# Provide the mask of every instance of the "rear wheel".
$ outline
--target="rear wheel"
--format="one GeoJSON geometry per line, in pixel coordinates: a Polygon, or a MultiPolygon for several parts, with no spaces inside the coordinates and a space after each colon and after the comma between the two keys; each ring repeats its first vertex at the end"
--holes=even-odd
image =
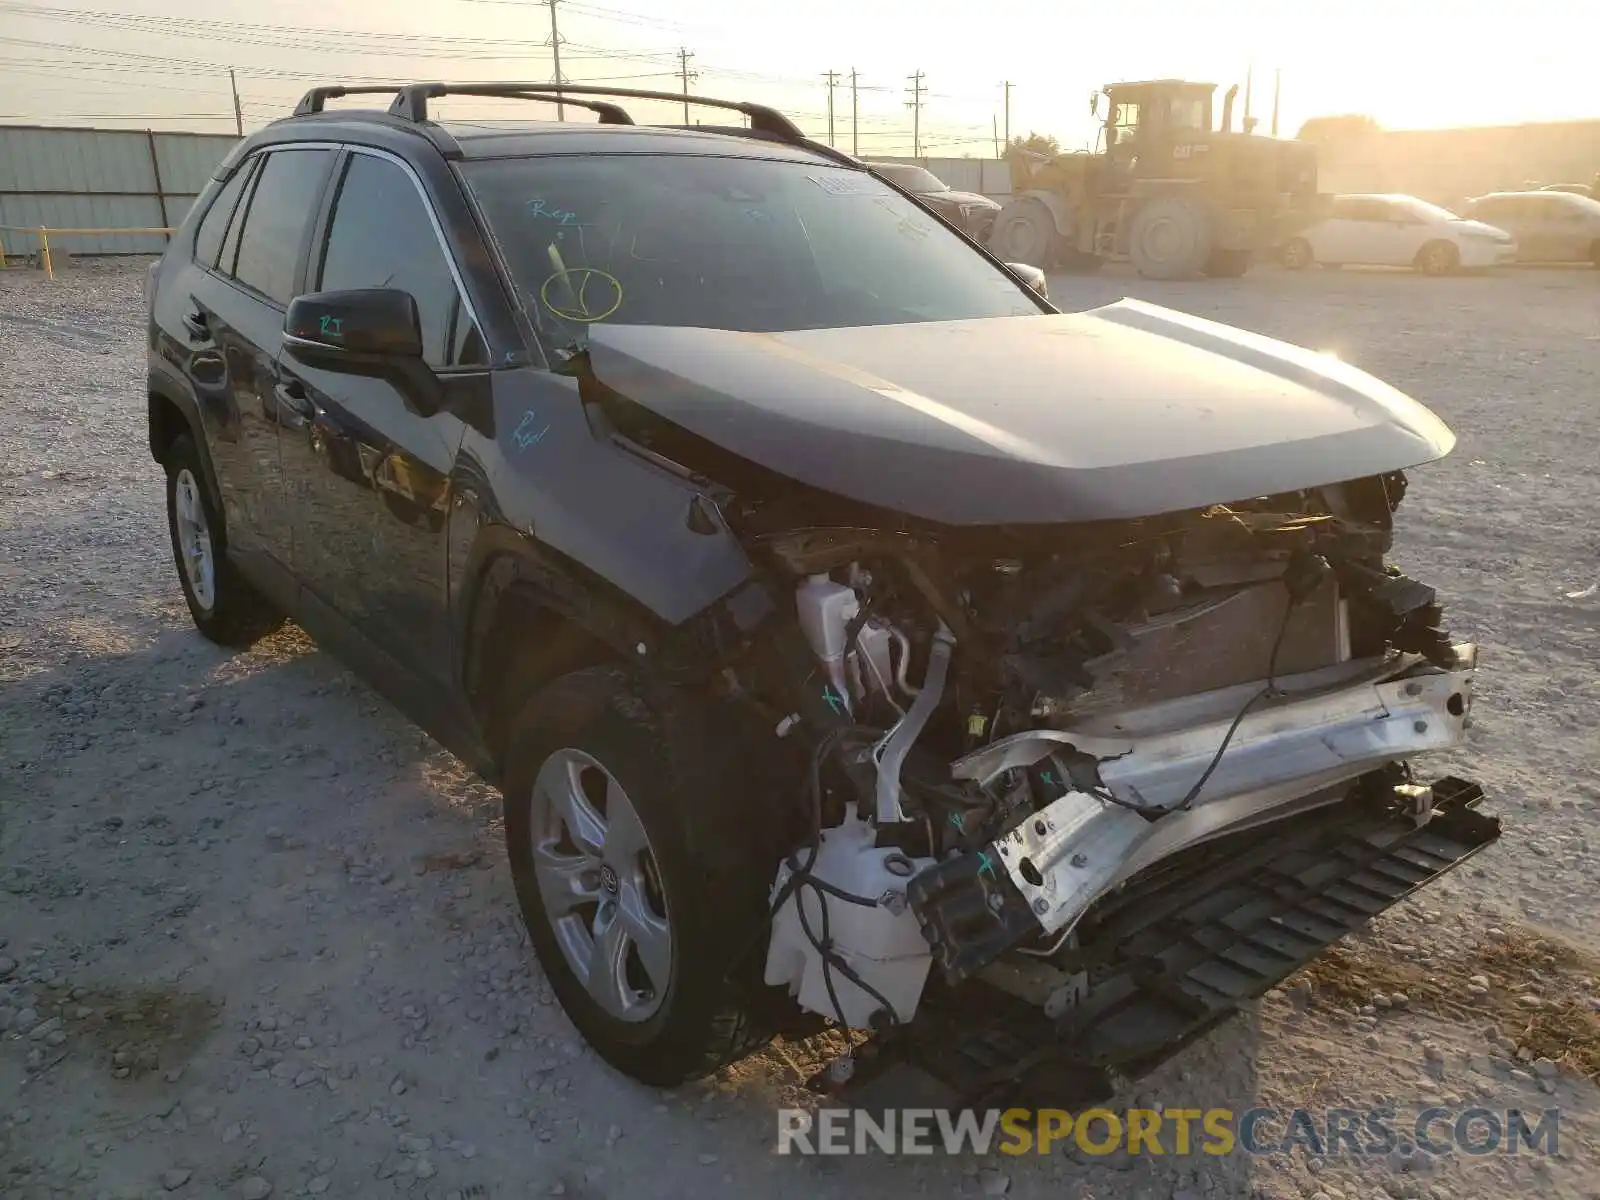
{"type": "Polygon", "coordinates": [[[1311,245],[1307,239],[1302,237],[1294,237],[1284,247],[1282,253],[1282,261],[1285,268],[1293,270],[1304,270],[1315,264],[1315,256],[1311,245]]]}
{"type": "Polygon", "coordinates": [[[767,1039],[758,1016],[760,942],[777,856],[763,852],[753,800],[773,793],[770,782],[754,785],[744,766],[750,744],[731,715],[615,667],[596,667],[563,676],[531,701],[511,728],[504,780],[505,833],[514,887],[531,940],[557,999],[588,1042],[617,1069],[649,1085],[672,1086],[709,1073],[759,1047],[767,1039]]]}
{"type": "Polygon", "coordinates": [[[1246,274],[1252,264],[1253,254],[1250,250],[1234,249],[1232,250],[1213,250],[1203,269],[1206,275],[1217,278],[1238,278],[1246,274]]]}
{"type": "Polygon", "coordinates": [[[1033,198],[1024,198],[1007,203],[996,219],[987,244],[991,254],[1003,261],[1025,263],[1046,271],[1055,263],[1061,239],[1053,217],[1044,204],[1033,198]]]}
{"type": "Polygon", "coordinates": [[[1189,278],[1200,272],[1211,255],[1211,224],[1209,216],[1201,205],[1184,197],[1169,196],[1150,200],[1133,217],[1129,237],[1130,255],[1140,274],[1148,278],[1163,280],[1189,278]]]}
{"type": "Polygon", "coordinates": [[[1427,275],[1437,276],[1451,274],[1459,269],[1460,257],[1458,248],[1452,242],[1437,240],[1428,243],[1418,252],[1414,264],[1416,269],[1427,275]]]}
{"type": "Polygon", "coordinates": [[[223,645],[238,647],[249,645],[282,624],[284,618],[240,576],[226,555],[226,536],[220,507],[208,490],[199,452],[191,436],[186,433],[173,440],[164,457],[169,533],[181,589],[195,625],[206,638],[223,645]]]}

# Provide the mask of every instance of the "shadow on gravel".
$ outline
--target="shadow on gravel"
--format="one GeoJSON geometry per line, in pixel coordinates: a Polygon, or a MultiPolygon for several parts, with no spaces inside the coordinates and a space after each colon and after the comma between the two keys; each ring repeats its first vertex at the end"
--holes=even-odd
{"type": "MultiPolygon", "coordinates": [[[[484,798],[487,788],[293,627],[243,653],[229,654],[187,632],[167,631],[138,650],[85,655],[0,689],[0,736],[9,777],[0,800],[0,895],[19,928],[136,950],[155,928],[176,925],[197,906],[229,914],[225,940],[195,934],[211,991],[132,977],[106,984],[105,962],[87,963],[75,986],[37,984],[30,998],[41,1021],[58,1021],[42,1038],[13,1043],[23,1054],[38,1049],[29,1074],[86,1069],[129,1084],[156,1083],[202,1052],[222,1010],[252,1003],[229,980],[250,988],[249,965],[271,949],[276,979],[309,965],[310,941],[282,959],[293,928],[255,908],[322,853],[329,829],[312,824],[337,804],[341,823],[384,850],[386,866],[344,860],[339,873],[367,888],[382,874],[432,889],[431,876],[492,864],[494,881],[460,906],[444,891],[429,923],[442,935],[415,937],[408,951],[423,974],[445,977],[452,964],[444,949],[495,910],[517,920],[498,849],[461,845],[463,829],[410,824],[419,807],[459,813],[463,796],[484,798]],[[189,865],[207,863],[207,838],[254,849],[224,877],[138,865],[145,854],[182,854],[189,865]]],[[[1000,1154],[1001,1135],[988,1155],[889,1156],[872,1149],[860,1156],[778,1159],[785,1197],[808,1179],[847,1194],[903,1195],[913,1176],[959,1195],[999,1194],[1000,1176],[1025,1195],[1247,1195],[1262,1165],[1241,1151],[1209,1155],[1197,1120],[1184,1153],[1166,1119],[1143,1154],[1128,1154],[1125,1124],[1113,1140],[1105,1123],[1021,1154],[1000,1154]]],[[[721,1156],[743,1189],[771,1170],[779,1107],[816,1105],[801,1082],[840,1051],[838,1037],[779,1043],[678,1095],[719,1097],[739,1135],[721,1156]]],[[[1258,1015],[1235,1017],[1102,1104],[1123,1123],[1128,1109],[1226,1109],[1236,1117],[1257,1104],[1258,1015]]],[[[1078,1097],[1044,1088],[1026,1097],[1031,1106],[1082,1112],[1078,1097]]],[[[607,1089],[621,1080],[590,1056],[591,1085],[607,1089]]],[[[322,1002],[356,1011],[367,996],[327,994],[322,1002]]],[[[373,937],[371,922],[403,917],[357,917],[347,934],[373,937]]],[[[511,1068],[534,1051],[503,1053],[511,1068]]],[[[464,1028],[451,1041],[476,1047],[464,1028]]],[[[891,1103],[926,1104],[911,1095],[891,1103]]]]}

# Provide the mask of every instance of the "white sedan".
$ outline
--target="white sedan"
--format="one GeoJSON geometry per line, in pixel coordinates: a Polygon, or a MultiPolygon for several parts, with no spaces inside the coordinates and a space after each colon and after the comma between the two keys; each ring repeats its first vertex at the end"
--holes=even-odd
{"type": "Polygon", "coordinates": [[[1332,267],[1348,264],[1409,266],[1428,274],[1448,274],[1460,269],[1482,269],[1516,261],[1516,239],[1500,228],[1463,217],[1443,208],[1407,195],[1345,195],[1334,198],[1329,216],[1287,242],[1282,253],[1285,266],[1299,270],[1315,264],[1332,267]]]}

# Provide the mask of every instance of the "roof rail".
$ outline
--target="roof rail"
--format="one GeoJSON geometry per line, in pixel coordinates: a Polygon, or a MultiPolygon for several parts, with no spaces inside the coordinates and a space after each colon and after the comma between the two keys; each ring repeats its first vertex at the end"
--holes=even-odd
{"type": "Polygon", "coordinates": [[[400,92],[406,85],[397,84],[382,86],[362,86],[358,87],[328,86],[312,88],[304,94],[294,109],[294,116],[312,115],[324,111],[326,101],[350,95],[375,94],[392,94],[400,92]]]}
{"type": "Polygon", "coordinates": [[[556,96],[564,100],[568,96],[607,96],[693,104],[740,112],[750,119],[752,129],[789,141],[806,141],[804,133],[779,111],[768,106],[748,102],[724,100],[671,92],[583,85],[523,83],[467,83],[463,84],[425,83],[401,87],[389,111],[394,116],[418,122],[428,121],[427,100],[451,94],[521,98],[556,96]]]}
{"type": "Polygon", "coordinates": [[[552,84],[450,84],[412,84],[400,89],[389,109],[389,114],[403,120],[423,122],[428,120],[427,98],[447,95],[482,96],[534,100],[583,108],[598,113],[602,124],[633,125],[635,120],[618,104],[565,97],[552,84]]]}

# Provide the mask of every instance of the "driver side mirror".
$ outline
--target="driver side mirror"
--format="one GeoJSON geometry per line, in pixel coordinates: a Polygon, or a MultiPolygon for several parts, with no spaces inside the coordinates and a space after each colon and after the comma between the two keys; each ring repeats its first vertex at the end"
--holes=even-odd
{"type": "Polygon", "coordinates": [[[393,384],[420,415],[430,415],[439,409],[441,386],[433,370],[424,362],[419,316],[414,298],[403,289],[377,288],[310,293],[293,299],[287,310],[284,331],[284,350],[303,364],[332,372],[383,379],[393,384]]]}
{"type": "Polygon", "coordinates": [[[1038,293],[1041,297],[1048,298],[1047,284],[1045,273],[1037,267],[1023,263],[1009,262],[1004,264],[1010,271],[1023,279],[1031,289],[1038,293]]]}

